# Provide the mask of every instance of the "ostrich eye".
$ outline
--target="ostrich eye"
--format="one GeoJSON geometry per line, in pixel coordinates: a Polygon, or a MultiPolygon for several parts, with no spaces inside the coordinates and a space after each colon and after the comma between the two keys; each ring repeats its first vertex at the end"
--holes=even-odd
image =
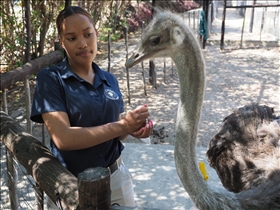
{"type": "Polygon", "coordinates": [[[157,36],[156,37],[152,37],[150,40],[150,44],[154,46],[159,44],[161,38],[157,36]]]}

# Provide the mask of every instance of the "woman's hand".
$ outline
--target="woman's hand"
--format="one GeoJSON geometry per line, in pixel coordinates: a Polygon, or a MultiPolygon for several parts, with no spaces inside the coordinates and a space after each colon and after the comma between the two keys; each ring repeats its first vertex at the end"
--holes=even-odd
{"type": "MultiPolygon", "coordinates": [[[[145,103],[145,105],[137,107],[137,108],[131,111],[127,112],[126,116],[122,119],[123,122],[125,126],[125,128],[128,134],[135,132],[140,130],[141,128],[146,126],[146,120],[149,116],[149,113],[147,105],[145,103]]],[[[143,130],[144,132],[144,129],[143,130]]]]}
{"type": "Polygon", "coordinates": [[[153,122],[147,118],[148,120],[149,121],[145,124],[146,125],[139,130],[131,133],[129,133],[129,134],[134,137],[137,138],[146,138],[150,136],[152,134],[153,130],[153,122]]]}

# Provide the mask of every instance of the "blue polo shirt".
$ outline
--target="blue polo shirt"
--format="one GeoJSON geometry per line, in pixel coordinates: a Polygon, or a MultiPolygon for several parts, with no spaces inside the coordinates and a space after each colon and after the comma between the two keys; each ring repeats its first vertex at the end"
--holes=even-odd
{"type": "MultiPolygon", "coordinates": [[[[111,74],[102,70],[94,63],[92,64],[95,74],[93,85],[81,78],[75,73],[71,69],[66,58],[60,64],[45,68],[40,71],[37,76],[37,82],[32,105],[31,120],[36,122],[43,123],[41,114],[49,112],[60,111],[68,113],[71,126],[88,127],[97,126],[117,121],[120,113],[124,112],[124,106],[117,79],[111,74]]],[[[90,167],[98,167],[96,166],[106,167],[114,163],[120,155],[124,147],[117,137],[108,141],[90,148],[78,150],[66,151],[59,150],[51,139],[51,149],[54,156],[72,173],[76,176],[81,172],[90,167]]]]}

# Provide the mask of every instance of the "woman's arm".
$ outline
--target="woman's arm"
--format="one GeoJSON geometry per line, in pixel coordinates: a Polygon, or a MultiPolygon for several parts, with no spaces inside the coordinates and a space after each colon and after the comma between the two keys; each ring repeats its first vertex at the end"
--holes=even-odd
{"type": "MultiPolygon", "coordinates": [[[[115,122],[109,123],[103,125],[91,127],[71,127],[69,122],[69,118],[65,112],[60,112],[56,111],[42,114],[42,117],[50,135],[53,141],[57,147],[61,150],[75,150],[87,148],[97,145],[119,136],[121,137],[130,133],[141,130],[145,122],[149,115],[148,109],[146,105],[139,107],[132,111],[128,112],[124,118],[119,120],[115,122]]],[[[144,130],[141,133],[147,134],[144,130]]]]}

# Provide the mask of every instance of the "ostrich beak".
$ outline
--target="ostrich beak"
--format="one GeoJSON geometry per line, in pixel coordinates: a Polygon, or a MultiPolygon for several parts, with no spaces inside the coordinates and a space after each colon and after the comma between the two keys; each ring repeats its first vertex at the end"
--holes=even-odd
{"type": "Polygon", "coordinates": [[[139,63],[145,59],[144,55],[140,55],[137,51],[136,53],[132,53],[134,54],[126,61],[125,66],[128,68],[130,68],[134,66],[139,63]]]}
{"type": "Polygon", "coordinates": [[[146,53],[142,53],[142,54],[138,52],[136,53],[135,53],[126,61],[125,66],[128,68],[130,68],[143,61],[146,59],[151,58],[153,54],[155,54],[154,52],[146,53]]]}

